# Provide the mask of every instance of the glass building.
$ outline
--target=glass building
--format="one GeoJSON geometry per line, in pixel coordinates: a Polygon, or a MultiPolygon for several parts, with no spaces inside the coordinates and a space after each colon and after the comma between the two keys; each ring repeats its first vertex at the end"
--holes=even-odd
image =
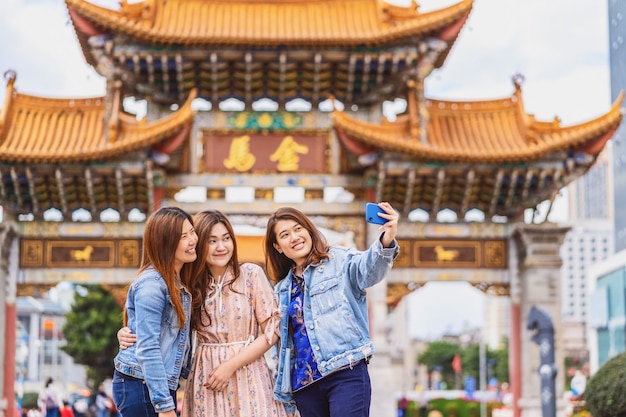
{"type": "MultiPolygon", "coordinates": [[[[626,91],[626,46],[624,42],[626,35],[626,2],[622,0],[609,0],[608,4],[609,32],[609,48],[610,68],[611,98],[613,102],[622,91],[626,91]]],[[[615,251],[618,252],[626,248],[626,210],[622,209],[626,206],[626,123],[622,123],[612,139],[613,155],[614,226],[615,242],[615,251]]]]}
{"type": "Polygon", "coordinates": [[[593,268],[590,272],[590,285],[596,286],[590,297],[589,316],[590,362],[592,374],[609,359],[617,354],[626,350],[626,291],[626,263],[624,259],[625,252],[623,251],[614,255],[605,262],[593,268]]]}

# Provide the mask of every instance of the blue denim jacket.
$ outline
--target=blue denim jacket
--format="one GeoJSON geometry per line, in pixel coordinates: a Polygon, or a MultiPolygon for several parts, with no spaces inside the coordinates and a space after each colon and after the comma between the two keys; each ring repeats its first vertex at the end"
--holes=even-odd
{"type": "Polygon", "coordinates": [[[126,305],[128,316],[128,327],[137,337],[137,343],[125,350],[120,350],[114,360],[115,369],[124,374],[145,380],[150,394],[151,401],[157,413],[174,409],[174,403],[169,391],[178,389],[179,377],[187,378],[190,370],[191,347],[190,326],[191,294],[182,286],[180,295],[186,317],[184,328],[180,329],[177,315],[171,300],[171,296],[164,280],[156,270],[149,268],[141,273],[130,286],[127,296],[126,305]]]}
{"type": "MultiPolygon", "coordinates": [[[[304,319],[319,371],[324,376],[343,366],[352,364],[372,355],[374,351],[369,332],[366,289],[382,281],[391,267],[399,252],[399,247],[395,241],[391,248],[383,248],[379,238],[365,251],[335,246],[330,248],[329,259],[306,267],[303,274],[305,283],[304,302],[304,319]]],[[[281,311],[280,340],[277,347],[278,353],[276,381],[274,391],[276,399],[287,403],[287,412],[295,410],[290,378],[294,358],[292,337],[289,333],[289,318],[290,292],[292,281],[292,272],[285,278],[277,283],[275,290],[281,311]]]]}

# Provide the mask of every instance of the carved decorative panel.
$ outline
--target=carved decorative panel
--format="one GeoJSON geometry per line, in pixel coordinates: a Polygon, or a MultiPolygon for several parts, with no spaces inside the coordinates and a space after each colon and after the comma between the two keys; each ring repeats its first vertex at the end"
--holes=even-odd
{"type": "Polygon", "coordinates": [[[421,240],[411,239],[398,239],[401,250],[399,256],[394,263],[394,268],[476,268],[503,269],[507,268],[507,240],[441,240],[425,239],[421,240]]]}
{"type": "Polygon", "coordinates": [[[141,240],[135,239],[116,240],[112,239],[22,239],[20,246],[20,267],[25,268],[113,268],[117,267],[126,268],[135,268],[139,266],[141,254],[141,240]]]}

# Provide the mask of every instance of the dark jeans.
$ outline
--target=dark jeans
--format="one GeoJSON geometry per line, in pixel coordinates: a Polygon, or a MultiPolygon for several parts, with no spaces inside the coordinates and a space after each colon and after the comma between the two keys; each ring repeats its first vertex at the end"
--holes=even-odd
{"type": "MultiPolygon", "coordinates": [[[[147,385],[144,381],[133,378],[127,378],[115,372],[112,383],[112,396],[115,404],[120,413],[124,417],[156,417],[158,416],[151,402],[147,385]]],[[[170,390],[176,410],[176,391],[170,390]]]]}
{"type": "Polygon", "coordinates": [[[50,408],[47,408],[46,411],[45,417],[59,417],[60,413],[60,411],[59,407],[54,407],[50,408]]]}
{"type": "Polygon", "coordinates": [[[371,385],[366,362],[361,361],[351,369],[349,368],[334,372],[308,386],[293,393],[297,408],[302,417],[369,417],[371,398],[371,385]]]}

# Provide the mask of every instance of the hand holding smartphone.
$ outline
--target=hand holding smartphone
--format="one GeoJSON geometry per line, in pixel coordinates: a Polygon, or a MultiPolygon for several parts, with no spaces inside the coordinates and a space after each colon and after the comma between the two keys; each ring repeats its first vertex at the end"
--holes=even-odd
{"type": "Polygon", "coordinates": [[[378,216],[378,213],[388,214],[384,210],[379,207],[377,203],[366,203],[365,218],[368,223],[377,224],[381,225],[386,223],[388,220],[382,217],[378,216]]]}

